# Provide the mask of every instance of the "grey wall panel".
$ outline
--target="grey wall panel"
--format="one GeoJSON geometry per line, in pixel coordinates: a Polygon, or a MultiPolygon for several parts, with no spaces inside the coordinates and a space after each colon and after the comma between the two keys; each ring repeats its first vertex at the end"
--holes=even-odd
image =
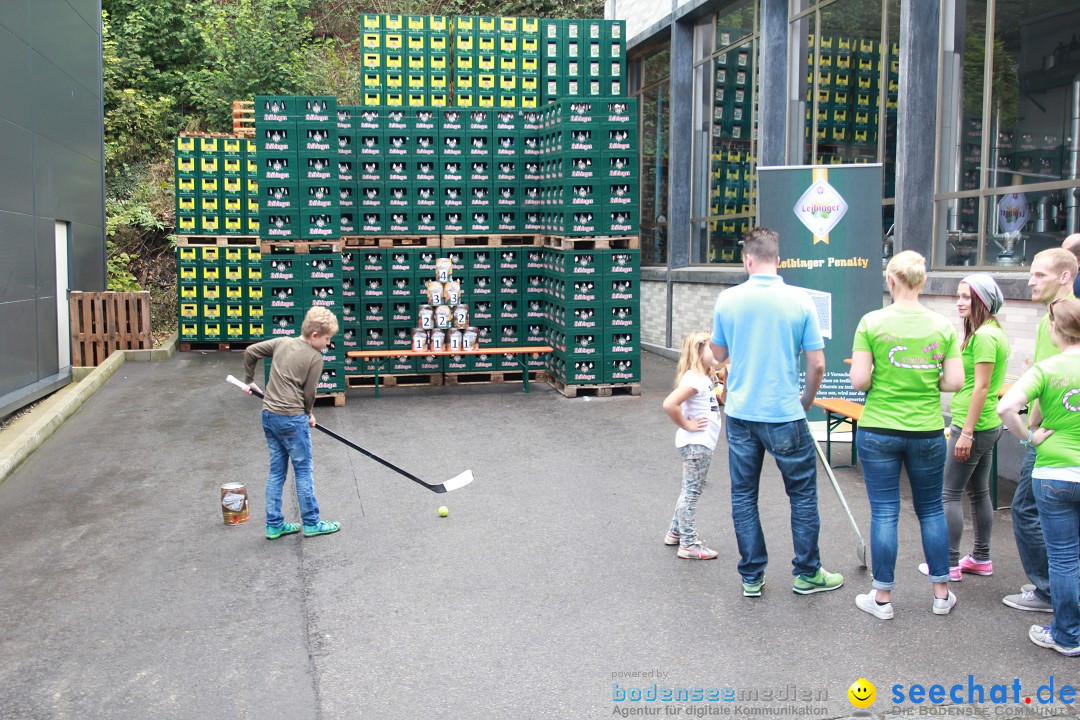
{"type": "Polygon", "coordinates": [[[26,43],[30,43],[30,7],[32,0],[3,0],[0,4],[0,24],[9,30],[26,43]]]}
{"type": "Polygon", "coordinates": [[[68,3],[93,30],[99,37],[101,33],[101,11],[100,0],[67,0],[68,3]]]}
{"type": "Polygon", "coordinates": [[[13,100],[0,102],[0,117],[28,129],[32,123],[29,103],[21,100],[29,97],[30,72],[32,52],[31,47],[4,26],[0,25],[0,67],[3,71],[0,75],[0,98],[13,100]]]}
{"type": "Polygon", "coordinates": [[[34,161],[34,186],[37,216],[103,226],[101,164],[51,141],[39,136],[35,146],[34,161]]]}
{"type": "Polygon", "coordinates": [[[72,223],[69,232],[69,251],[70,289],[93,292],[100,292],[106,289],[104,245],[104,232],[102,227],[72,223]]]}
{"type": "Polygon", "coordinates": [[[33,183],[28,181],[33,170],[33,136],[29,130],[0,118],[0,211],[16,212],[31,215],[34,211],[33,183]]]}
{"type": "Polygon", "coordinates": [[[98,51],[99,35],[65,0],[34,0],[32,5],[31,24],[34,49],[88,91],[97,93],[98,81],[98,65],[89,61],[98,51]]]}
{"type": "Polygon", "coordinates": [[[28,331],[36,327],[37,319],[37,301],[32,299],[15,302],[0,302],[0,338],[17,338],[18,342],[9,344],[15,346],[9,351],[5,351],[0,367],[0,396],[35,383],[38,379],[36,338],[28,331]]]}
{"type": "Polygon", "coordinates": [[[90,158],[100,159],[100,144],[103,130],[98,127],[95,119],[101,116],[101,100],[60,70],[50,62],[37,55],[34,59],[32,73],[34,92],[33,107],[35,131],[40,135],[90,158]]]}
{"type": "MultiPolygon", "coordinates": [[[[36,270],[36,245],[33,216],[0,211],[0,303],[24,301],[34,299],[37,295],[36,270]]],[[[0,334],[0,338],[11,337],[0,334]]],[[[9,345],[5,340],[2,345],[9,345]]]]}
{"type": "Polygon", "coordinates": [[[55,241],[55,221],[47,218],[38,218],[36,222],[35,242],[36,294],[37,299],[56,296],[56,275],[55,258],[56,254],[55,241]]]}
{"type": "MultiPolygon", "coordinates": [[[[39,298],[36,304],[37,311],[36,324],[39,329],[37,349],[38,381],[59,372],[57,320],[57,299],[53,297],[39,298]]],[[[70,334],[69,328],[63,332],[70,334]]]]}

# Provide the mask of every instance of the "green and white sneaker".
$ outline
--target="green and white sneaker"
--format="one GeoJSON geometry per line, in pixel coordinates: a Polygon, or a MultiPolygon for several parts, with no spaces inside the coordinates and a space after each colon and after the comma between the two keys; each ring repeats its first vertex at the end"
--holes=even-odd
{"type": "Polygon", "coordinates": [[[290,523],[286,522],[279,526],[266,525],[265,533],[267,539],[271,540],[279,538],[285,535],[294,534],[300,532],[300,525],[296,523],[290,523]]]}
{"type": "Polygon", "coordinates": [[[762,588],[765,583],[765,579],[763,575],[756,583],[749,583],[743,582],[742,585],[743,597],[760,597],[762,593],[762,588]]]}
{"type": "Polygon", "coordinates": [[[830,573],[819,567],[814,575],[801,574],[796,577],[793,584],[793,592],[804,595],[834,590],[842,586],[844,581],[842,574],[838,573],[830,573]]]}
{"type": "Polygon", "coordinates": [[[336,521],[327,521],[321,520],[315,525],[310,526],[306,525],[303,528],[303,537],[309,537],[334,533],[340,531],[340,523],[336,521]]]}

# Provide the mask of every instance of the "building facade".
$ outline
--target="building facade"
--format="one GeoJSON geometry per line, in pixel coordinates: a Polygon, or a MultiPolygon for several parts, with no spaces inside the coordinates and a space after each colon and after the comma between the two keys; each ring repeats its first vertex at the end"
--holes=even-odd
{"type": "Polygon", "coordinates": [[[977,269],[993,273],[1005,291],[1008,303],[1001,317],[1014,346],[1009,369],[1018,372],[1033,349],[1034,322],[1041,310],[1029,301],[1026,269],[1033,255],[1080,228],[1080,0],[749,0],[690,0],[656,3],[639,0],[608,0],[607,15],[627,20],[629,85],[640,105],[644,346],[663,352],[678,347],[685,332],[707,326],[717,292],[744,279],[738,240],[757,218],[756,167],[775,165],[881,163],[883,168],[881,236],[867,239],[867,254],[880,252],[883,262],[896,251],[912,248],[925,256],[931,268],[926,303],[954,318],[953,297],[960,278],[977,269]]]}
{"type": "Polygon", "coordinates": [[[0,108],[0,417],[70,382],[70,334],[67,312],[67,289],[97,291],[105,288],[104,181],[101,0],[6,0],[0,4],[0,83],[4,93],[0,108]]]}

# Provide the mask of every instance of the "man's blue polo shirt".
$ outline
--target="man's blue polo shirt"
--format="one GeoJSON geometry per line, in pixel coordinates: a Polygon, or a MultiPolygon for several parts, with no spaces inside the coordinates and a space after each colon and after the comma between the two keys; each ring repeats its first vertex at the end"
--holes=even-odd
{"type": "Polygon", "coordinates": [[[801,351],[822,349],[824,344],[812,302],[805,291],[786,285],[779,275],[753,274],[744,283],[721,292],[715,304],[712,343],[728,348],[731,365],[727,388],[726,415],[748,421],[778,423],[806,418],[799,399],[799,355],[801,351]]]}

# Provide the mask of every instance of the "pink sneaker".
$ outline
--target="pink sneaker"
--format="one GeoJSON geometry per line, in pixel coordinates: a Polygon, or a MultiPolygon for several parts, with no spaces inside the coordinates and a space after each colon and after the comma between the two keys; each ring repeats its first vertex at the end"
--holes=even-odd
{"type": "MultiPolygon", "coordinates": [[[[963,561],[961,561],[961,566],[950,568],[950,581],[957,582],[962,581],[962,571],[963,561]]],[[[929,575],[928,563],[919,563],[918,568],[919,572],[924,575],[929,575]]]]}
{"type": "Polygon", "coordinates": [[[700,541],[688,547],[680,547],[677,553],[678,558],[696,560],[708,560],[715,559],[718,555],[717,551],[711,549],[706,546],[700,541]]]}
{"type": "Polygon", "coordinates": [[[679,536],[672,533],[668,532],[664,539],[664,544],[669,546],[680,545],[680,540],[679,536]]]}
{"type": "Polygon", "coordinates": [[[983,576],[991,576],[993,573],[992,561],[977,561],[973,559],[971,555],[965,555],[959,562],[959,569],[964,573],[968,573],[983,576]]]}

